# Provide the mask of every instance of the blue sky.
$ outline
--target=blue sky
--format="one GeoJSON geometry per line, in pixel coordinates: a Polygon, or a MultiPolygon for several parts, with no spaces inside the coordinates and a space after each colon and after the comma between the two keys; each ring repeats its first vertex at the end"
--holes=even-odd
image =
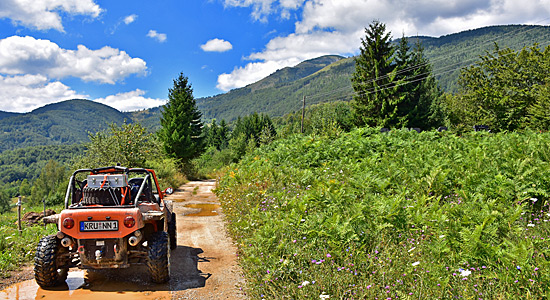
{"type": "Polygon", "coordinates": [[[415,0],[187,0],[133,1],[119,0],[1,0],[0,5],[0,111],[27,112],[46,104],[74,98],[84,98],[103,103],[124,111],[128,111],[164,105],[173,79],[183,72],[192,84],[195,97],[211,96],[255,82],[281,68],[295,65],[304,60],[328,54],[353,55],[357,53],[364,28],[374,19],[384,22],[395,37],[417,35],[437,36],[490,25],[509,24],[526,24],[549,25],[550,0],[415,0]]]}

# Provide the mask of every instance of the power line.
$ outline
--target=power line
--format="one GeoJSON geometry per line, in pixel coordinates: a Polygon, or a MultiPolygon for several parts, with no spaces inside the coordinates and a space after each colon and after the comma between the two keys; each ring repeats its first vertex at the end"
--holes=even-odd
{"type": "MultiPolygon", "coordinates": [[[[375,89],[378,87],[375,87],[365,92],[358,94],[360,95],[364,95],[375,92],[376,90],[380,91],[420,81],[430,77],[429,72],[418,74],[414,76],[407,81],[396,84],[397,83],[390,83],[380,86],[383,89],[375,89]]],[[[477,60],[477,58],[474,58],[440,68],[433,69],[431,73],[435,76],[439,76],[448,73],[467,67],[474,65],[475,63],[468,64],[463,66],[464,62],[467,62],[477,60]]],[[[309,95],[306,96],[309,98],[315,98],[333,95],[349,89],[349,87],[343,87],[332,91],[309,95]]],[[[497,37],[482,44],[474,47],[465,49],[468,51],[479,48],[484,45],[494,41],[494,40],[501,39],[506,36],[513,34],[523,29],[524,28],[519,28],[513,31],[509,32],[500,37],[497,37]]],[[[427,61],[427,62],[406,68],[396,73],[396,75],[406,71],[416,69],[431,63],[431,61],[427,61]]],[[[391,73],[378,78],[369,80],[361,84],[373,83],[388,77],[391,73]]],[[[453,52],[444,57],[437,59],[433,61],[439,61],[452,56],[453,52]]],[[[524,32],[525,33],[537,29],[537,26],[524,32]]],[[[511,52],[505,55],[517,54],[515,52],[511,52]]],[[[504,57],[502,55],[494,58],[504,57]]],[[[542,20],[544,21],[550,19],[549,18],[542,20]]],[[[461,52],[465,52],[463,48],[461,52]]],[[[456,51],[455,54],[460,52],[458,51],[456,51]]]]}
{"type": "MultiPolygon", "coordinates": [[[[444,60],[446,60],[457,55],[458,54],[484,47],[488,44],[500,39],[502,41],[504,37],[514,34],[523,30],[524,28],[520,27],[515,30],[505,33],[504,35],[495,37],[473,47],[468,48],[454,51],[450,53],[445,56],[437,58],[437,59],[423,63],[411,66],[407,68],[398,71],[394,74],[397,75],[426,66],[428,64],[434,65],[434,63],[444,60]]],[[[388,78],[391,74],[385,74],[385,75],[375,78],[370,79],[362,84],[367,84],[388,78]]],[[[453,64],[452,66],[461,65],[466,62],[478,59],[476,58],[471,58],[471,59],[453,64]]],[[[524,34],[539,28],[534,26],[533,28],[526,30],[524,34]]],[[[550,18],[547,18],[535,23],[538,24],[550,19],[550,18]]],[[[450,67],[446,66],[443,68],[450,67]]],[[[433,71],[436,72],[435,68],[433,71]]]]}

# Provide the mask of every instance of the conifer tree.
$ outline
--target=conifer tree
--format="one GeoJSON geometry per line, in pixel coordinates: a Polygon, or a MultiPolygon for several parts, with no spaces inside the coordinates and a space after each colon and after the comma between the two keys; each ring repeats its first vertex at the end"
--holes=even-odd
{"type": "Polygon", "coordinates": [[[412,115],[416,114],[418,100],[416,96],[419,86],[416,82],[411,82],[408,80],[413,80],[418,73],[415,67],[415,63],[413,55],[410,52],[409,39],[403,35],[396,49],[395,56],[395,60],[397,72],[396,77],[401,83],[397,88],[398,93],[402,99],[397,105],[397,114],[390,127],[409,127],[409,122],[412,115]]]}
{"type": "Polygon", "coordinates": [[[218,134],[220,141],[220,145],[219,150],[224,149],[228,147],[229,137],[229,129],[227,124],[225,120],[223,118],[220,123],[218,134]]]}
{"type": "Polygon", "coordinates": [[[196,105],[191,85],[188,81],[187,77],[181,73],[173,82],[173,87],[169,89],[168,102],[164,107],[160,122],[162,127],[158,133],[160,140],[162,141],[165,152],[182,163],[184,167],[188,164],[190,160],[200,155],[204,147],[203,142],[201,114],[196,105]]]}
{"type": "Polygon", "coordinates": [[[432,73],[432,68],[430,63],[424,54],[424,49],[420,41],[416,42],[412,51],[407,37],[403,36],[400,41],[396,51],[395,60],[397,71],[396,77],[399,82],[397,91],[401,100],[397,105],[397,117],[394,121],[395,127],[419,128],[426,130],[442,125],[443,119],[441,107],[442,92],[438,86],[437,82],[432,73]]]}
{"type": "Polygon", "coordinates": [[[229,130],[226,123],[223,118],[219,126],[214,118],[211,124],[207,130],[206,138],[207,142],[206,143],[208,147],[213,147],[217,149],[217,150],[221,150],[227,148],[228,144],[228,138],[229,130]]]}
{"type": "Polygon", "coordinates": [[[434,128],[443,124],[444,118],[441,105],[442,105],[443,92],[439,87],[437,81],[433,75],[432,71],[432,67],[429,61],[424,54],[424,48],[418,40],[413,49],[410,66],[413,70],[407,79],[410,101],[406,101],[412,109],[408,112],[408,127],[417,127],[426,130],[434,128]]]}
{"type": "Polygon", "coordinates": [[[395,49],[391,42],[391,35],[386,30],[385,24],[375,20],[365,30],[365,38],[361,40],[360,54],[356,59],[356,69],[352,79],[352,85],[356,94],[354,97],[354,120],[358,126],[368,125],[371,126],[389,126],[395,121],[397,110],[397,105],[401,100],[397,92],[397,86],[396,69],[393,56],[395,49]]]}

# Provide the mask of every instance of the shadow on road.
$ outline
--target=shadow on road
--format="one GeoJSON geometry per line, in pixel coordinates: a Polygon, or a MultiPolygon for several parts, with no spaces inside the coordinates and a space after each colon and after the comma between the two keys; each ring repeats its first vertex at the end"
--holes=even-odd
{"type": "MultiPolygon", "coordinates": [[[[204,287],[207,279],[212,275],[203,273],[198,268],[198,262],[209,262],[210,258],[202,257],[198,256],[204,251],[202,249],[183,246],[179,246],[171,251],[170,266],[171,277],[169,282],[164,284],[156,284],[151,282],[148,271],[146,266],[136,266],[126,269],[92,270],[87,270],[83,283],[81,278],[74,278],[75,281],[79,281],[81,285],[78,288],[91,291],[114,292],[119,293],[132,292],[176,291],[204,287]]],[[[73,279],[69,277],[64,285],[53,288],[54,291],[70,290],[74,289],[72,281],[73,279]]]]}
{"type": "Polygon", "coordinates": [[[172,291],[177,291],[195,288],[204,287],[207,279],[211,277],[212,274],[201,272],[198,268],[198,262],[204,263],[205,262],[210,262],[210,258],[198,256],[203,253],[203,250],[199,248],[195,248],[184,246],[178,246],[171,254],[171,276],[170,285],[172,291]]]}

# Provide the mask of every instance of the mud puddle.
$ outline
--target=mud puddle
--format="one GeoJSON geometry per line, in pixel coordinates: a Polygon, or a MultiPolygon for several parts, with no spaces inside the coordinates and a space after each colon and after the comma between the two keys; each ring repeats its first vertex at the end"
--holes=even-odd
{"type": "Polygon", "coordinates": [[[9,287],[4,290],[0,291],[0,300],[53,299],[57,300],[72,299],[86,300],[97,299],[171,299],[170,288],[168,284],[162,285],[151,285],[145,284],[140,276],[128,274],[127,270],[117,273],[113,271],[105,272],[95,272],[87,273],[87,271],[77,270],[69,272],[66,282],[62,285],[48,290],[41,289],[34,280],[23,281],[9,287]]]}
{"type": "Polygon", "coordinates": [[[188,204],[183,207],[188,209],[188,213],[184,213],[185,216],[216,216],[218,215],[221,208],[220,205],[216,204],[207,204],[202,203],[198,204],[188,204]]]}

